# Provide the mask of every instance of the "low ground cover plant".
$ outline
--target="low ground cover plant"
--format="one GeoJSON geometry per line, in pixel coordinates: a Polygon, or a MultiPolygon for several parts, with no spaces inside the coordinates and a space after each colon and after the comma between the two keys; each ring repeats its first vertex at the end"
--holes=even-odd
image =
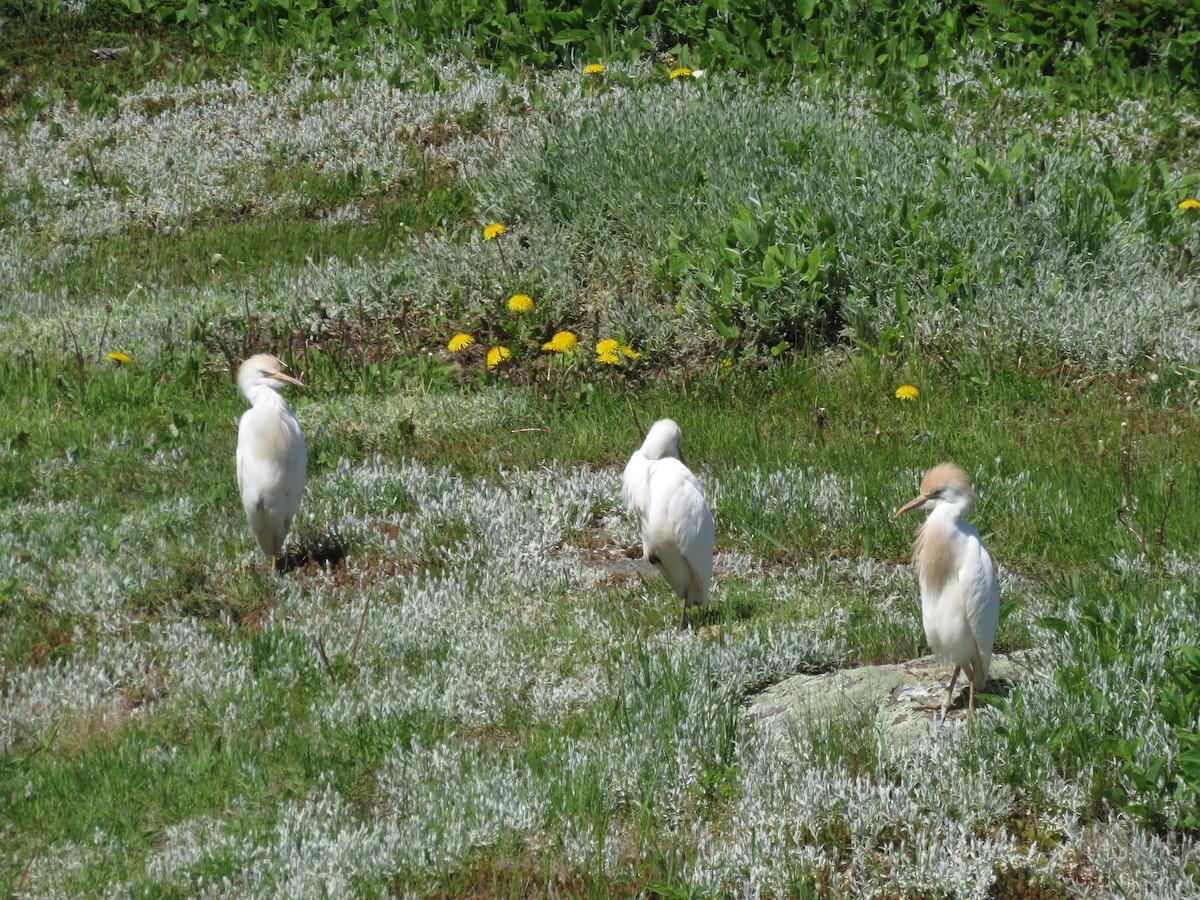
{"type": "Polygon", "coordinates": [[[0,886],[18,895],[624,894],[1187,895],[1196,890],[1197,479],[1198,336],[1195,12],[1152,2],[1101,16],[1091,6],[836,4],[194,4],[104,2],[2,6],[0,75],[0,718],[0,886]],[[790,676],[910,660],[925,652],[907,528],[890,515],[942,458],[960,462],[980,495],[974,521],[998,564],[1002,603],[997,652],[1025,661],[1027,676],[985,698],[975,722],[899,740],[863,711],[805,718],[781,745],[746,717],[755,695],[790,676]],[[625,554],[639,542],[620,505],[619,471],[654,419],[677,419],[718,524],[713,602],[678,632],[678,600],[625,554]],[[309,445],[309,478],[281,573],[261,563],[245,525],[233,472],[239,362],[257,351],[275,353],[307,386],[289,397],[309,445]]]}

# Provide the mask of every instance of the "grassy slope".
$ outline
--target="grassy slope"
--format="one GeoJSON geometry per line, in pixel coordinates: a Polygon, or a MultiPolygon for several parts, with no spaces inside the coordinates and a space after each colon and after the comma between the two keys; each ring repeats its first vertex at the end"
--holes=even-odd
{"type": "MultiPolygon", "coordinates": [[[[502,469],[554,462],[616,468],[637,438],[635,423],[671,413],[684,427],[690,461],[710,479],[739,466],[775,470],[786,465],[851,479],[867,505],[852,517],[825,522],[811,510],[766,508],[732,499],[718,507],[720,547],[741,547],[778,566],[842,556],[904,561],[914,522],[893,523],[888,513],[913,493],[919,471],[944,457],[977,466],[983,501],[975,519],[1004,568],[1029,576],[1039,593],[1067,600],[1096,577],[1126,591],[1098,562],[1136,546],[1114,519],[1124,493],[1120,445],[1123,421],[1132,433],[1131,487],[1141,506],[1133,520],[1152,528],[1166,498],[1165,473],[1173,472],[1181,497],[1195,495],[1194,472],[1184,463],[1198,452],[1192,407],[1168,402],[1181,385],[1076,381],[1059,373],[1008,373],[978,384],[944,375],[934,364],[920,365],[905,376],[923,387],[920,400],[905,404],[891,396],[899,377],[855,362],[822,361],[757,372],[730,371],[681,383],[629,385],[584,404],[560,397],[540,398],[512,424],[521,431],[459,431],[452,440],[422,433],[373,445],[387,455],[447,465],[473,478],[494,479],[502,469]],[[1006,491],[1006,476],[1033,472],[1028,484],[1006,491]]],[[[183,548],[170,554],[173,571],[125,599],[131,623],[187,614],[211,623],[223,640],[247,649],[267,691],[271,672],[285,658],[303,675],[281,688],[288,699],[240,720],[232,731],[213,716],[162,714],[112,727],[84,720],[42,742],[20,745],[6,758],[4,781],[18,839],[9,863],[59,841],[85,843],[99,826],[133,856],[88,878],[126,878],[142,853],[161,842],[164,826],[204,814],[270,827],[280,798],[300,799],[323,771],[336,771],[338,789],[371,804],[373,772],[387,749],[414,732],[436,737],[447,725],[428,719],[342,733],[341,741],[312,745],[306,724],[310,703],[327,688],[311,649],[290,629],[255,630],[270,583],[255,569],[230,568],[183,548]],[[291,710],[283,741],[264,754],[259,741],[291,710]],[[146,755],[161,746],[183,748],[165,767],[146,755]],[[229,613],[243,623],[230,633],[216,623],[229,613]],[[21,800],[30,783],[35,801],[21,800]]],[[[103,530],[175,496],[193,497],[236,532],[240,515],[229,464],[239,401],[225,375],[210,375],[196,384],[177,370],[156,373],[117,368],[92,373],[86,403],[77,403],[49,377],[40,396],[27,381],[5,379],[6,430],[20,429],[20,452],[4,460],[5,497],[35,504],[86,497],[89,526],[103,530]],[[27,474],[45,457],[72,461],[51,481],[32,484],[27,474]],[[162,472],[147,468],[157,451],[185,448],[181,462],[162,472]],[[131,438],[117,450],[106,449],[118,421],[131,438]]],[[[43,599],[26,591],[5,600],[6,664],[15,668],[69,658],[106,639],[51,611],[43,599]]],[[[845,583],[833,588],[855,620],[851,640],[865,663],[919,654],[911,613],[901,629],[869,595],[845,583]]],[[[753,584],[729,580],[724,602],[702,620],[708,625],[752,631],[809,616],[802,607],[779,606],[753,584]]],[[[1200,526],[1188,503],[1178,503],[1165,522],[1166,549],[1192,546],[1200,526]]],[[[359,448],[334,431],[309,438],[314,459],[354,458],[359,448]]],[[[306,373],[312,387],[297,403],[300,412],[346,395],[327,391],[317,373],[306,373]]],[[[544,738],[518,718],[497,733],[534,747],[544,738]]],[[[998,649],[1014,649],[1030,640],[1024,624],[1002,629],[998,649]]],[[[671,622],[670,599],[654,590],[662,615],[655,628],[671,622]]],[[[355,554],[354,568],[385,564],[370,552],[355,554]]],[[[331,473],[318,464],[310,476],[320,481],[331,473]]]]}
{"type": "MultiPolygon", "coordinates": [[[[942,458],[969,460],[991,476],[1012,470],[1044,473],[1045,484],[1028,487],[1040,499],[1064,493],[1078,517],[1070,534],[1045,532],[1032,521],[1002,517],[990,527],[1002,536],[1002,556],[1066,568],[1107,555],[1124,543],[1112,519],[1125,493],[1123,435],[1133,438],[1129,468],[1132,493],[1153,507],[1164,501],[1168,473],[1183,497],[1196,488],[1187,461],[1197,454],[1190,410],[1194,391],[1180,378],[1091,378],[1057,366],[1052,371],[980,373],[968,380],[920,358],[901,368],[852,357],[823,356],[761,371],[747,365],[666,384],[613,374],[610,389],[576,395],[532,384],[533,402],[522,419],[530,428],[509,434],[473,434],[442,439],[431,421],[416,438],[401,429],[370,444],[385,454],[450,465],[465,475],[486,477],[533,460],[617,468],[638,441],[638,427],[668,414],[681,423],[699,468],[716,472],[742,467],[810,467],[857,479],[865,494],[880,497],[880,512],[913,487],[904,477],[942,458]],[[908,381],[922,386],[919,400],[907,404],[892,397],[895,386],[908,381]]],[[[10,499],[63,500],[88,495],[116,519],[157,492],[199,494],[218,506],[233,505],[236,491],[231,479],[212,480],[211,473],[224,467],[242,403],[218,358],[197,378],[193,366],[143,371],[139,365],[90,370],[81,402],[73,367],[39,368],[36,378],[6,377],[0,398],[14,454],[5,470],[5,495],[10,499]],[[188,451],[167,482],[146,485],[138,468],[154,453],[175,447],[188,451]],[[71,468],[48,485],[31,482],[21,460],[31,451],[52,458],[71,457],[71,468]],[[130,434],[119,451],[94,452],[124,430],[130,434]]],[[[327,362],[323,374],[309,371],[310,389],[294,400],[297,409],[358,397],[367,404],[383,385],[406,382],[407,360],[398,359],[362,387],[339,382],[337,367],[327,362]]],[[[341,457],[362,452],[365,438],[347,423],[338,423],[346,431],[328,430],[309,442],[317,476],[341,457]]],[[[1182,547],[1196,537],[1186,504],[1179,507],[1169,531],[1182,547]]],[[[822,549],[795,534],[763,537],[781,543],[790,558],[822,549]]],[[[758,543],[746,549],[764,553],[772,544],[758,543]]],[[[1026,513],[1044,519],[1035,500],[1026,513]]],[[[895,541],[879,545],[894,554],[895,541]]],[[[844,536],[860,544],[862,534],[844,536]]]]}
{"type": "MultiPolygon", "coordinates": [[[[561,640],[582,647],[578,671],[596,670],[633,697],[627,711],[606,695],[551,720],[536,718],[518,696],[482,723],[431,709],[329,726],[320,711],[402,672],[416,679],[454,656],[453,646],[373,652],[371,631],[362,662],[348,655],[363,595],[340,577],[378,578],[380,614],[408,611],[416,602],[403,568],[434,577],[453,566],[455,540],[483,540],[464,512],[434,528],[427,544],[399,555],[379,534],[417,525],[403,516],[417,502],[397,488],[377,529],[377,502],[336,497],[352,488],[336,467],[370,458],[450,467],[462,491],[481,491],[553,463],[616,470],[654,417],[671,414],[683,425],[689,460],[720,494],[718,542],[723,551],[745,551],[790,580],[806,565],[831,567],[824,580],[787,595],[759,576],[729,573],[701,627],[736,644],[793,628],[832,641],[843,658],[889,661],[922,652],[911,582],[864,581],[835,567],[840,559],[904,563],[914,523],[889,518],[930,464],[951,457],[975,473],[982,500],[975,519],[1002,567],[1024,578],[1010,594],[999,649],[1049,643],[1026,609],[1068,615],[1089,603],[1178,617],[1165,595],[1187,596],[1191,583],[1163,563],[1197,544],[1195,391],[1183,371],[1096,375],[1067,366],[1037,371],[969,356],[940,363],[918,352],[830,351],[760,366],[755,361],[663,376],[649,360],[630,379],[594,366],[550,385],[535,374],[512,372],[521,399],[508,414],[460,419],[463,408],[506,408],[514,392],[457,385],[461,373],[395,337],[391,323],[303,358],[309,390],[293,400],[310,429],[312,531],[346,522],[351,566],[329,579],[310,569],[281,584],[252,563],[230,469],[238,399],[215,338],[172,343],[163,358],[122,367],[87,362],[79,373],[68,349],[45,360],[0,362],[0,496],[16,551],[0,584],[3,647],[0,681],[9,700],[20,673],[150,646],[144,669],[118,677],[119,715],[69,709],[50,730],[30,729],[0,760],[0,803],[12,828],[0,868],[3,887],[23,885],[28,864],[40,889],[99,890],[122,880],[161,892],[169,884],[146,871],[147,859],[175,842],[170,827],[210,819],[261,846],[327,780],[347,803],[346,821],[376,827],[407,812],[383,783],[399,749],[414,741],[519,753],[548,784],[562,763],[560,739],[619,732],[618,714],[659,709],[624,669],[627,646],[681,707],[710,680],[704,674],[659,672],[656,640],[675,618],[675,603],[661,586],[613,579],[599,585],[539,587],[554,598],[544,622],[518,635],[551,655],[561,640]],[[178,703],[157,675],[166,644],[150,631],[186,622],[252,686],[178,703]],[[838,513],[754,493],[735,471],[740,465],[805,483],[809,472],[834,479],[854,502],[838,513]],[[115,616],[71,611],[68,582],[144,563],[148,573],[122,593],[115,616]],[[1151,535],[1149,579],[1112,562],[1139,554],[1133,538],[1115,519],[1124,504],[1134,525],[1151,535]],[[299,611],[328,618],[329,666],[313,651],[312,631],[299,611]],[[607,638],[591,637],[576,618],[580,605],[596,609],[607,638]],[[79,852],[81,870],[40,866],[50,856],[79,852]],[[902,381],[920,385],[921,399],[906,405],[892,395],[902,381]],[[1163,521],[1163,546],[1153,539],[1174,478],[1177,501],[1163,521]],[[185,498],[196,511],[171,512],[185,498]]],[[[677,825],[694,817],[723,835],[753,785],[728,736],[700,752],[702,774],[677,814],[669,805],[671,764],[650,771],[644,804],[601,786],[550,822],[554,839],[537,852],[514,826],[431,872],[414,863],[363,877],[357,888],[512,894],[590,890],[598,894],[694,884],[685,867],[697,846],[677,825]],[[618,875],[565,849],[573,815],[635,835],[618,875]]],[[[305,198],[304,215],[242,221],[237,211],[191,223],[180,240],[136,230],[99,239],[47,280],[117,294],[145,277],[166,285],[253,284],[254,275],[324,256],[386,258],[404,222],[447,233],[475,223],[469,188],[453,177],[421,179],[370,195],[372,225],[317,226],[310,217],[362,196],[362,184],[324,182],[301,168],[273,176],[305,198]]],[[[1064,734],[1035,731],[1022,711],[1009,711],[962,763],[983,772],[988,747],[996,752],[995,783],[1018,797],[982,830],[1031,830],[1023,845],[1052,849],[1062,834],[1039,835],[1039,822],[1061,812],[1015,759],[1032,746],[1054,746],[1056,772],[1087,783],[1092,804],[1074,823],[1104,822],[1112,748],[1087,716],[1064,734]]],[[[248,859],[231,845],[201,857],[172,888],[247,878],[248,859]]],[[[824,766],[840,754],[870,778],[903,780],[861,733],[831,738],[824,766]]],[[[86,71],[78,32],[59,45],[22,42],[43,55],[7,61],[38,78],[65,52],[86,71]]],[[[1115,616],[1128,647],[1098,628],[1096,647],[1138,667],[1132,613],[1115,616]]],[[[837,855],[853,843],[836,816],[801,840],[837,855]]],[[[1109,695],[1085,693],[1089,661],[1082,650],[1062,668],[1078,676],[1070,701],[1103,707],[1109,695]]],[[[250,322],[222,335],[227,347],[284,338],[250,322]]],[[[798,867],[791,890],[829,890],[827,874],[798,867]]],[[[658,738],[669,753],[689,731],[662,727],[658,738]]],[[[573,663],[556,660],[538,677],[567,680],[573,663]]],[[[778,672],[830,663],[799,653],[778,672]]],[[[563,546],[588,545],[595,537],[567,529],[563,546]]],[[[116,28],[85,35],[109,44],[127,35],[116,28]]],[[[591,526],[613,511],[611,499],[592,512],[591,526]]],[[[877,834],[875,846],[891,852],[898,839],[877,834]]],[[[589,760],[598,786],[604,751],[589,760]]],[[[499,632],[513,612],[492,619],[499,632]]]]}

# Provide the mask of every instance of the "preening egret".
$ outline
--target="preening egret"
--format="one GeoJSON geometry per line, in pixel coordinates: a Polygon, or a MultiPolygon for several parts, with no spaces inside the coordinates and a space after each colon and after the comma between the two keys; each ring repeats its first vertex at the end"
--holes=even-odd
{"type": "Polygon", "coordinates": [[[944,720],[960,670],[967,676],[970,686],[969,713],[974,714],[977,690],[986,684],[999,617],[999,589],[992,562],[976,529],[960,517],[974,510],[975,496],[965,471],[948,461],[931,469],[921,482],[919,496],[900,508],[895,516],[924,505],[930,509],[927,519],[918,529],[913,547],[913,562],[918,572],[924,629],[931,651],[956,665],[941,713],[944,720]]]}
{"type": "Polygon", "coordinates": [[[663,419],[654,423],[641,446],[631,457],[623,472],[622,493],[625,506],[639,524],[645,558],[659,570],[683,602],[680,628],[686,627],[688,607],[706,604],[712,573],[715,528],[713,519],[699,482],[680,457],[681,430],[673,420],[663,419]]]}
{"type": "Polygon", "coordinates": [[[298,419],[278,392],[285,383],[303,387],[303,382],[282,372],[283,364],[275,356],[260,354],[247,359],[239,368],[237,381],[240,390],[252,407],[240,418],[236,459],[238,485],[248,523],[261,550],[269,557],[277,558],[282,549],[306,482],[306,447],[298,419]]]}

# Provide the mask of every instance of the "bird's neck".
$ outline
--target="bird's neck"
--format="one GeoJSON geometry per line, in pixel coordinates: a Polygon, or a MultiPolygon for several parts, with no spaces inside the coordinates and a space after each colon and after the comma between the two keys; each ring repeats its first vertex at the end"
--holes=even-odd
{"type": "Polygon", "coordinates": [[[966,511],[964,504],[942,501],[929,513],[927,523],[931,528],[954,528],[966,511]]]}
{"type": "Polygon", "coordinates": [[[288,405],[281,395],[273,389],[264,385],[256,385],[243,392],[252,407],[273,408],[271,407],[287,409],[288,405]]]}

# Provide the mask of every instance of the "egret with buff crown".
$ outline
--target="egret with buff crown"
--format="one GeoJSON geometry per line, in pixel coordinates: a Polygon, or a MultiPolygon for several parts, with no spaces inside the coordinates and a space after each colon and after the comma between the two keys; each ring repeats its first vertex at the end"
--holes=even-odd
{"type": "Polygon", "coordinates": [[[240,391],[251,405],[239,421],[236,461],[237,479],[244,510],[252,532],[262,552],[275,560],[276,567],[306,482],[306,448],[299,421],[278,391],[286,384],[302,387],[304,383],[282,371],[283,363],[272,355],[260,354],[251,357],[240,365],[237,381],[240,391]]]}
{"type": "Polygon", "coordinates": [[[918,528],[913,547],[913,562],[919,577],[923,625],[931,651],[955,665],[946,698],[941,708],[944,720],[960,670],[966,675],[970,686],[969,713],[974,716],[977,692],[986,684],[999,617],[999,589],[992,562],[975,528],[961,517],[974,510],[975,496],[966,473],[954,463],[945,462],[931,469],[921,482],[919,495],[896,512],[896,516],[924,505],[930,512],[925,522],[918,528]]]}

